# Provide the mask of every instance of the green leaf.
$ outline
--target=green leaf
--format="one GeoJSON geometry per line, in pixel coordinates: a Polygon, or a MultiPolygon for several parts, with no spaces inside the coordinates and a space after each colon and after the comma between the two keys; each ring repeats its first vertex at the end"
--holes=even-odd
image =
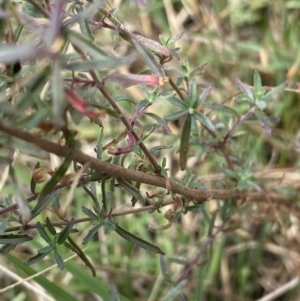
{"type": "Polygon", "coordinates": [[[110,294],[110,301],[120,301],[120,300],[119,296],[118,291],[115,285],[111,283],[110,286],[109,290],[110,294]]]}
{"type": "Polygon", "coordinates": [[[247,84],[245,84],[238,79],[236,77],[235,82],[236,84],[240,89],[248,98],[254,102],[254,98],[253,93],[247,84]]]}
{"type": "Polygon", "coordinates": [[[65,111],[65,107],[66,103],[64,95],[63,88],[64,83],[62,78],[61,69],[61,62],[58,58],[53,62],[52,67],[51,85],[52,99],[52,105],[53,121],[59,126],[63,126],[65,123],[64,117],[65,111]]]}
{"type": "Polygon", "coordinates": [[[135,187],[126,181],[125,182],[122,178],[116,177],[116,181],[119,183],[122,188],[135,198],[140,201],[141,204],[144,204],[145,201],[143,196],[142,196],[140,191],[135,187]]]}
{"type": "MultiPolygon", "coordinates": [[[[85,18],[81,20],[79,20],[79,22],[81,33],[85,36],[87,36],[90,40],[94,40],[94,36],[90,27],[88,20],[85,18]]],[[[75,4],[75,8],[77,15],[82,12],[83,12],[83,5],[81,4],[75,4]]]]}
{"type": "Polygon", "coordinates": [[[48,244],[52,244],[52,240],[51,239],[45,230],[42,224],[38,221],[36,224],[36,228],[41,236],[48,244]]]}
{"type": "Polygon", "coordinates": [[[25,263],[27,265],[35,264],[36,263],[40,261],[44,258],[51,252],[52,252],[52,248],[49,252],[38,253],[38,254],[28,259],[25,263]]]}
{"type": "Polygon", "coordinates": [[[57,264],[60,269],[63,270],[64,268],[64,262],[60,254],[57,249],[58,248],[54,248],[54,257],[57,264]]]}
{"type": "Polygon", "coordinates": [[[151,154],[157,155],[158,151],[164,149],[169,149],[173,147],[173,145],[162,145],[154,147],[149,150],[151,154]]]}
{"type": "Polygon", "coordinates": [[[209,118],[202,114],[196,111],[194,111],[193,115],[199,122],[210,130],[214,132],[216,131],[216,129],[212,122],[209,118]]]}
{"type": "Polygon", "coordinates": [[[118,225],[116,225],[116,230],[115,230],[119,235],[133,244],[139,247],[152,252],[160,254],[165,255],[165,254],[159,247],[148,242],[138,237],[122,228],[118,225]]]}
{"type": "Polygon", "coordinates": [[[191,125],[192,116],[189,114],[188,114],[184,123],[181,136],[180,143],[179,155],[180,159],[180,166],[181,170],[185,170],[188,154],[189,143],[190,139],[191,125]]]}
{"type": "Polygon", "coordinates": [[[165,77],[165,73],[162,67],[158,62],[154,56],[148,48],[141,42],[133,36],[131,38],[132,42],[136,49],[140,54],[143,58],[144,60],[150,68],[153,74],[154,74],[159,77],[165,77]]]}
{"type": "Polygon", "coordinates": [[[270,122],[268,117],[267,116],[264,112],[257,109],[254,112],[254,113],[258,120],[266,135],[269,136],[271,135],[272,131],[270,122]]]}
{"type": "MultiPolygon", "coordinates": [[[[52,281],[47,280],[47,278],[41,275],[34,278],[35,283],[36,282],[44,288],[47,292],[53,296],[55,300],[72,301],[79,301],[77,300],[79,299],[75,298],[66,291],[52,281]]],[[[8,254],[7,257],[14,265],[24,272],[29,276],[31,276],[37,274],[37,271],[27,266],[18,259],[10,254],[8,254]]],[[[97,281],[99,281],[98,278],[97,281]]]]}
{"type": "Polygon", "coordinates": [[[162,301],[171,301],[175,299],[181,292],[186,284],[187,284],[187,280],[183,280],[178,284],[170,289],[161,300],[162,301]]]}
{"type": "Polygon", "coordinates": [[[94,267],[88,258],[83,251],[76,243],[76,242],[72,240],[70,236],[68,238],[68,242],[65,242],[64,245],[65,245],[76,253],[81,260],[85,263],[87,267],[89,267],[94,277],[96,276],[96,271],[94,267]]]}
{"type": "Polygon", "coordinates": [[[183,101],[175,96],[171,96],[173,97],[168,97],[166,100],[172,104],[183,109],[187,109],[186,110],[188,109],[188,104],[187,106],[186,102],[183,101]]]}
{"type": "Polygon", "coordinates": [[[265,102],[269,101],[271,99],[277,95],[277,94],[282,93],[285,89],[287,85],[288,84],[284,83],[280,85],[276,87],[275,87],[268,92],[263,96],[261,100],[265,102]]]}
{"type": "Polygon", "coordinates": [[[92,229],[90,229],[88,233],[83,240],[82,244],[87,244],[94,235],[96,234],[103,224],[101,223],[96,224],[92,229]]]}
{"type": "Polygon", "coordinates": [[[160,255],[160,264],[163,275],[166,281],[170,282],[172,281],[168,272],[167,269],[165,258],[163,255],[160,255]]]}
{"type": "Polygon", "coordinates": [[[92,4],[88,6],[89,7],[84,10],[80,10],[79,7],[81,6],[77,5],[76,6],[78,10],[79,8],[79,13],[78,13],[69,19],[64,23],[64,26],[69,26],[75,23],[86,19],[90,16],[94,14],[100,8],[104,6],[107,1],[108,0],[97,0],[92,4]]]}
{"type": "Polygon", "coordinates": [[[185,34],[186,30],[183,30],[181,31],[176,35],[167,41],[167,43],[166,43],[168,48],[172,46],[174,44],[185,34]]]}
{"type": "Polygon", "coordinates": [[[74,218],[71,218],[67,223],[63,230],[59,233],[59,236],[57,242],[58,244],[62,244],[67,238],[71,232],[72,229],[74,225],[74,220],[75,222],[74,218]]]}
{"type": "Polygon", "coordinates": [[[67,31],[67,36],[70,42],[87,53],[89,56],[96,60],[99,60],[108,59],[108,55],[104,52],[102,48],[98,46],[87,38],[83,36],[83,35],[72,30],[68,30],[70,31],[67,31]]]}
{"type": "Polygon", "coordinates": [[[261,79],[259,73],[255,70],[254,74],[254,78],[253,83],[254,81],[254,87],[255,95],[262,96],[262,88],[261,79]]]}
{"type": "Polygon", "coordinates": [[[193,108],[195,109],[206,100],[206,99],[210,93],[212,89],[212,86],[207,86],[209,87],[205,88],[199,96],[195,103],[194,102],[193,108]]]}
{"type": "Polygon", "coordinates": [[[108,221],[105,221],[104,220],[103,225],[107,230],[116,230],[116,224],[112,222],[108,221]]]}
{"type": "Polygon", "coordinates": [[[181,110],[167,115],[167,117],[166,115],[164,119],[167,121],[172,121],[177,120],[182,117],[188,114],[188,113],[187,109],[183,109],[185,110],[181,110]]]}
{"type": "Polygon", "coordinates": [[[99,216],[94,213],[93,211],[88,208],[84,206],[81,207],[83,213],[85,214],[93,220],[97,222],[99,221],[99,216]]]}
{"type": "Polygon", "coordinates": [[[49,254],[54,248],[54,247],[49,245],[47,246],[42,248],[38,250],[39,255],[40,254],[45,253],[49,254]]]}
{"type": "Polygon", "coordinates": [[[225,113],[227,113],[231,115],[238,116],[238,113],[236,111],[229,107],[221,104],[215,103],[211,103],[207,104],[204,104],[203,107],[207,109],[211,109],[213,111],[219,111],[225,113]]]}
{"type": "Polygon", "coordinates": [[[49,203],[51,200],[53,198],[48,196],[52,195],[52,192],[58,182],[63,178],[67,171],[69,166],[72,161],[73,157],[73,153],[74,152],[70,151],[59,168],[56,170],[52,177],[47,183],[42,190],[39,196],[36,206],[33,208],[32,213],[32,217],[34,217],[38,215],[49,203]]]}
{"type": "Polygon", "coordinates": [[[4,220],[1,221],[0,228],[0,235],[4,235],[6,227],[8,222],[11,218],[11,216],[8,216],[2,219],[4,220]]]}
{"type": "Polygon", "coordinates": [[[194,108],[194,106],[197,102],[197,85],[195,80],[193,78],[190,82],[189,87],[189,106],[194,108]]]}
{"type": "Polygon", "coordinates": [[[63,68],[69,70],[74,71],[78,71],[99,70],[110,70],[114,68],[116,68],[122,65],[128,65],[133,61],[133,57],[131,57],[127,56],[127,57],[118,58],[112,57],[108,57],[104,59],[100,60],[89,60],[73,62],[68,63],[64,65],[63,64],[63,68]]]}
{"type": "Polygon", "coordinates": [[[22,223],[25,224],[29,222],[31,218],[31,211],[30,209],[27,201],[22,194],[22,193],[19,187],[20,187],[17,181],[17,180],[14,169],[10,164],[9,171],[9,173],[12,179],[15,195],[19,210],[21,215],[22,223]]]}
{"type": "Polygon", "coordinates": [[[46,225],[49,231],[52,235],[55,235],[57,233],[51,222],[47,216],[46,218],[46,225]]]}
{"type": "Polygon", "coordinates": [[[31,3],[27,2],[23,2],[21,6],[22,8],[22,12],[29,15],[30,16],[34,18],[45,18],[45,16],[37,9],[31,3]]]}
{"type": "MultiPolygon", "coordinates": [[[[103,300],[110,300],[109,287],[105,284],[103,283],[101,278],[97,277],[92,277],[83,267],[76,264],[70,262],[66,262],[65,267],[68,272],[72,274],[75,279],[80,282],[81,285],[85,287],[87,291],[95,293],[98,296],[103,300]]],[[[119,294],[121,301],[130,301],[130,300],[123,296],[119,294]]],[[[59,300],[63,300],[61,299],[56,299],[59,300]]]]}
{"type": "Polygon", "coordinates": [[[8,235],[0,235],[0,244],[11,244],[15,245],[20,243],[24,243],[24,242],[32,240],[33,238],[25,234],[10,234],[8,235]]]}
{"type": "Polygon", "coordinates": [[[153,113],[146,113],[143,115],[145,115],[155,120],[158,124],[159,125],[163,127],[166,131],[170,133],[171,132],[168,125],[166,121],[159,116],[153,113]]]}

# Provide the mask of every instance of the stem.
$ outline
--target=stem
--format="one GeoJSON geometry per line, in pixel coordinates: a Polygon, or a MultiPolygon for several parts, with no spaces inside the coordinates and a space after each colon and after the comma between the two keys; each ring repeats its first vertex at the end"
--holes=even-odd
{"type": "Polygon", "coordinates": [[[208,247],[210,243],[212,243],[216,236],[223,230],[228,219],[218,226],[216,231],[211,235],[208,237],[204,243],[196,256],[192,261],[182,273],[176,282],[178,283],[182,281],[187,278],[189,274],[197,263],[208,247]]]}
{"type": "MultiPolygon", "coordinates": [[[[105,216],[105,218],[110,217],[124,216],[125,215],[140,213],[146,211],[157,209],[157,205],[148,205],[150,206],[145,206],[140,208],[125,210],[121,212],[112,212],[105,216]]],[[[84,218],[75,219],[74,224],[76,224],[84,222],[91,221],[92,219],[88,217],[84,217],[84,218]]],[[[5,232],[11,232],[20,230],[24,227],[22,226],[17,226],[13,227],[10,227],[5,230],[5,232]]],[[[61,221],[57,222],[52,222],[53,227],[65,226],[67,223],[67,221],[61,221]]],[[[158,206],[162,207],[170,205],[176,202],[173,200],[167,200],[158,206]]],[[[36,228],[36,224],[27,224],[26,226],[26,230],[36,228]]],[[[42,226],[46,227],[46,223],[43,223],[42,226]]]]}
{"type": "MultiPolygon", "coordinates": [[[[94,70],[89,70],[89,72],[91,76],[94,81],[96,86],[107,100],[115,111],[119,116],[119,117],[127,129],[129,131],[130,131],[135,138],[140,147],[149,161],[152,165],[156,174],[160,175],[159,165],[149,151],[142,141],[140,141],[140,138],[133,129],[131,125],[124,116],[122,112],[116,103],[109,94],[104,88],[103,84],[99,79],[97,75],[94,70]]],[[[74,49],[81,55],[83,59],[87,59],[84,53],[79,48],[74,45],[73,44],[74,49]]]]}
{"type": "MultiPolygon", "coordinates": [[[[84,165],[89,162],[92,169],[97,170],[104,174],[120,177],[127,181],[134,181],[151,185],[158,187],[167,188],[165,177],[151,175],[135,170],[127,169],[123,167],[106,162],[90,156],[77,149],[76,148],[73,152],[75,161],[84,165]]],[[[257,201],[261,202],[266,200],[264,193],[258,192],[254,193],[248,192],[241,192],[234,190],[204,190],[186,187],[173,181],[169,181],[170,187],[170,191],[194,200],[198,203],[201,203],[209,199],[222,199],[220,200],[247,198],[253,201],[257,201]]],[[[66,157],[70,150],[68,147],[46,140],[12,125],[7,125],[0,119],[0,131],[4,132],[13,137],[16,137],[27,142],[35,145],[46,152],[56,154],[57,156],[66,157]]],[[[275,193],[269,193],[268,197],[274,201],[284,204],[290,204],[290,199],[282,195],[275,193]]]]}

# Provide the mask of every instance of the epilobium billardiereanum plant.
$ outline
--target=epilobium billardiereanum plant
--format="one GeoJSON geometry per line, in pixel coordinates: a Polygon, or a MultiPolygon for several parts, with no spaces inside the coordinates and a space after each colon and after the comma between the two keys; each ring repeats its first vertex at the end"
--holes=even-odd
{"type": "MultiPolygon", "coordinates": [[[[163,213],[163,207],[174,204],[174,208],[164,213],[167,224],[160,227],[150,227],[152,231],[167,230],[183,215],[192,211],[203,215],[208,225],[208,239],[194,260],[187,261],[186,268],[177,281],[172,280],[166,269],[166,262],[161,258],[162,271],[171,288],[163,300],[175,297],[185,300],[181,293],[188,275],[217,234],[224,229],[226,223],[239,208],[220,201],[265,198],[266,194],[255,176],[254,160],[236,152],[230,142],[240,137],[233,134],[239,129],[243,129],[241,135],[247,133],[247,121],[253,123],[255,117],[266,135],[271,135],[275,118],[266,113],[268,102],[285,89],[285,83],[268,90],[263,88],[259,74],[254,72],[254,86],[250,87],[236,78],[235,82],[242,92],[235,98],[234,107],[218,102],[211,96],[212,86],[198,82],[197,76],[203,72],[205,64],[192,68],[187,58],[181,59],[180,50],[176,44],[186,32],[182,31],[167,40],[160,35],[160,42],[129,31],[118,19],[114,11],[105,9],[106,1],[88,1],[90,6],[84,7],[80,0],[69,3],[60,0],[44,5],[36,1],[21,2],[22,12],[14,5],[0,4],[0,69],[2,81],[0,85],[0,144],[5,146],[1,155],[1,162],[8,167],[10,180],[5,183],[14,187],[14,194],[1,195],[5,200],[1,206],[0,242],[3,246],[0,252],[6,254],[17,245],[35,239],[30,229],[37,229],[36,235],[44,241],[43,247],[37,249],[37,254],[27,260],[27,264],[34,264],[49,255],[62,270],[65,265],[63,255],[65,249],[75,252],[95,276],[96,270],[82,249],[81,244],[89,244],[102,227],[109,235],[114,232],[134,245],[149,251],[163,255],[166,251],[144,238],[126,230],[117,221],[117,216],[146,211],[159,215],[163,213]],[[118,34],[121,38],[118,43],[132,43],[134,55],[120,56],[107,50],[107,41],[97,44],[94,37],[109,30],[118,34]],[[199,180],[202,158],[210,158],[214,156],[218,158],[212,170],[221,171],[226,179],[208,187],[199,180]],[[87,120],[99,127],[99,134],[94,144],[95,155],[91,156],[83,152],[80,130],[87,120]],[[23,179],[22,187],[14,160],[16,151],[30,156],[31,179],[23,179]],[[84,191],[86,199],[79,217],[67,210],[77,191],[84,191]],[[139,55],[146,69],[134,74],[122,73],[118,67],[133,63],[139,55]],[[116,211],[119,195],[129,196],[131,205],[139,207],[122,212],[116,211]],[[184,172],[182,177],[175,177],[176,172],[170,173],[168,161],[171,154],[176,158],[179,151],[179,168],[184,172]],[[145,99],[138,99],[128,95],[124,88],[138,84],[144,93],[145,99]],[[81,242],[74,242],[78,231],[76,224],[89,223],[90,228],[81,242]],[[203,205],[204,200],[215,199],[219,201],[219,211],[209,214],[203,205]],[[52,167],[46,163],[50,153],[63,158],[60,166],[52,167]],[[221,213],[222,224],[214,231],[217,212],[221,213]],[[150,109],[158,102],[167,108],[159,112],[150,109]],[[177,121],[180,125],[178,132],[173,133],[169,126],[177,121]],[[172,59],[181,60],[181,70],[172,66],[172,59]],[[240,102],[246,102],[248,106],[247,112],[239,110],[240,102]],[[193,168],[188,159],[195,159],[195,165],[200,164],[198,169],[193,168]],[[37,18],[43,17],[47,22],[37,22],[37,18]],[[151,185],[159,189],[150,193],[151,185]],[[162,132],[167,142],[161,143],[162,132]],[[67,197],[64,193],[66,187],[70,188],[67,197]],[[94,20],[94,16],[100,17],[101,21],[94,20]],[[49,207],[53,214],[48,214],[49,207]]],[[[272,197],[279,199],[285,197],[273,192],[272,197]]],[[[146,5],[146,1],[136,1],[139,5],[146,5]]]]}

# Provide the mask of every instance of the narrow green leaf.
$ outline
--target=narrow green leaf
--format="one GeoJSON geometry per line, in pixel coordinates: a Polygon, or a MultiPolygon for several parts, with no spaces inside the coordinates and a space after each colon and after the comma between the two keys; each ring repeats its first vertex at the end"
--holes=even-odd
{"type": "Polygon", "coordinates": [[[19,187],[20,187],[17,181],[17,180],[14,169],[10,164],[9,173],[12,179],[13,185],[15,191],[15,195],[18,206],[18,207],[20,210],[22,221],[23,224],[25,224],[29,222],[31,218],[31,211],[30,209],[27,201],[22,194],[22,193],[19,187]]]}
{"type": "Polygon", "coordinates": [[[160,255],[160,264],[163,275],[166,281],[171,282],[171,279],[169,274],[167,270],[167,266],[166,264],[165,257],[162,255],[160,255]]]}
{"type": "Polygon", "coordinates": [[[103,223],[99,223],[97,224],[91,229],[90,229],[88,233],[83,240],[82,244],[87,244],[90,240],[98,231],[101,228],[102,224],[103,223]]]}
{"type": "Polygon", "coordinates": [[[99,217],[91,210],[88,208],[84,206],[81,207],[83,213],[85,214],[93,220],[97,222],[99,221],[99,217]]]}
{"type": "Polygon", "coordinates": [[[152,252],[160,254],[165,255],[165,254],[159,247],[148,242],[138,237],[122,228],[118,225],[116,225],[116,230],[115,230],[119,235],[133,244],[139,247],[152,252]]]}
{"type": "Polygon", "coordinates": [[[195,103],[197,103],[197,85],[195,80],[193,78],[190,82],[189,87],[189,98],[190,106],[194,108],[195,103]]]}
{"type": "MultiPolygon", "coordinates": [[[[66,262],[65,269],[70,273],[87,289],[87,291],[95,293],[98,296],[103,300],[110,300],[109,287],[105,284],[103,283],[101,278],[97,277],[93,277],[88,273],[86,269],[82,268],[82,266],[76,265],[70,262],[66,262]]],[[[121,301],[130,301],[130,300],[123,296],[119,294],[121,301]]]]}
{"type": "Polygon", "coordinates": [[[262,91],[262,86],[261,79],[259,74],[255,69],[254,76],[254,81],[253,79],[254,87],[255,95],[260,95],[262,91]]]}
{"type": "Polygon", "coordinates": [[[64,244],[70,246],[71,246],[71,248],[86,265],[86,266],[90,268],[91,271],[93,276],[95,277],[96,275],[96,271],[93,265],[88,258],[81,248],[77,245],[75,241],[72,240],[70,236],[68,238],[68,242],[70,243],[65,242],[64,244]]]}
{"type": "Polygon", "coordinates": [[[8,221],[13,217],[10,216],[8,216],[2,219],[4,220],[1,221],[0,228],[0,235],[4,235],[5,231],[8,221]]]}
{"type": "Polygon", "coordinates": [[[147,113],[143,114],[155,120],[158,124],[159,125],[163,127],[168,133],[171,133],[171,131],[166,121],[159,116],[153,113],[147,113]]]}
{"type": "MultiPolygon", "coordinates": [[[[82,18],[84,19],[79,20],[80,29],[82,34],[85,36],[87,36],[90,40],[94,40],[94,36],[91,29],[87,18],[82,18]]],[[[78,4],[75,4],[75,8],[77,15],[83,12],[83,7],[82,3],[78,4]]]]}
{"type": "MultiPolygon", "coordinates": [[[[30,188],[33,195],[35,193],[35,189],[36,183],[34,180],[33,176],[32,175],[30,183],[30,188]]],[[[33,170],[34,170],[40,167],[40,162],[37,162],[35,165],[33,170]]]]}
{"type": "Polygon", "coordinates": [[[188,104],[187,106],[186,102],[183,101],[175,96],[170,97],[166,98],[167,101],[174,105],[180,107],[178,108],[186,109],[187,111],[188,107],[188,104]]]}
{"type": "Polygon", "coordinates": [[[73,152],[71,150],[70,152],[66,157],[61,165],[56,171],[52,177],[47,183],[42,190],[39,196],[36,206],[33,208],[32,213],[32,217],[34,217],[46,207],[51,200],[49,196],[58,182],[63,178],[67,171],[69,166],[72,161],[73,156],[73,152]]]}
{"type": "MultiPolygon", "coordinates": [[[[75,15],[66,21],[65,22],[64,24],[66,27],[71,25],[75,23],[86,19],[93,14],[100,8],[104,6],[107,1],[108,0],[98,0],[93,3],[94,4],[89,5],[86,9],[82,10],[78,10],[80,11],[75,15]]],[[[77,8],[81,7],[77,5],[77,8]]]]}
{"type": "Polygon", "coordinates": [[[112,222],[108,221],[104,221],[103,223],[104,227],[108,230],[116,230],[116,224],[112,222]]]}
{"type": "Polygon", "coordinates": [[[270,136],[272,132],[271,125],[269,119],[266,114],[262,111],[258,109],[257,108],[254,112],[254,113],[258,120],[266,135],[269,136],[270,136]]]}
{"type": "Polygon", "coordinates": [[[87,38],[83,36],[83,35],[72,30],[69,30],[67,33],[68,38],[70,42],[87,53],[91,57],[96,60],[102,60],[106,58],[107,59],[108,58],[107,53],[104,52],[102,48],[97,46],[97,45],[87,38]]]}
{"type": "Polygon", "coordinates": [[[127,57],[118,58],[112,57],[108,57],[104,59],[100,60],[88,60],[75,62],[71,62],[64,65],[63,64],[63,68],[69,70],[74,71],[78,71],[99,70],[110,70],[114,68],[116,68],[123,65],[128,65],[133,61],[133,57],[131,57],[127,56],[127,57]]]}
{"type": "Polygon", "coordinates": [[[54,248],[54,257],[57,264],[60,269],[63,270],[64,268],[64,262],[60,254],[57,249],[58,248],[54,248]]]}
{"type": "Polygon", "coordinates": [[[36,228],[41,236],[48,244],[52,244],[52,240],[51,239],[45,230],[42,224],[38,221],[36,224],[36,228]]]}
{"type": "Polygon", "coordinates": [[[23,14],[24,13],[25,13],[34,18],[44,18],[45,16],[34,6],[30,3],[28,2],[23,2],[21,6],[23,14]]]}
{"type": "Polygon", "coordinates": [[[25,234],[10,234],[8,235],[0,235],[0,244],[11,244],[15,245],[20,243],[24,243],[24,242],[32,240],[33,238],[25,234]]]}
{"type": "Polygon", "coordinates": [[[209,95],[212,89],[212,86],[209,85],[207,88],[205,88],[196,100],[196,101],[193,106],[194,110],[195,109],[201,104],[204,103],[204,102],[209,95]]]}
{"type": "Polygon", "coordinates": [[[171,301],[173,300],[178,296],[176,295],[180,294],[187,282],[187,280],[183,280],[185,281],[182,281],[178,284],[170,289],[161,300],[162,301],[171,301]]]}
{"type": "Polygon", "coordinates": [[[51,86],[52,100],[52,106],[53,120],[58,126],[62,126],[65,124],[64,117],[64,110],[66,103],[63,91],[64,82],[62,78],[61,61],[60,59],[56,59],[52,64],[51,86]]]}
{"type": "Polygon", "coordinates": [[[203,107],[209,109],[211,109],[213,111],[218,111],[230,114],[231,115],[237,116],[239,114],[236,111],[229,107],[221,104],[215,103],[210,103],[208,104],[204,104],[203,107]]]}
{"type": "Polygon", "coordinates": [[[143,43],[138,40],[133,36],[131,38],[132,42],[136,49],[138,51],[150,68],[153,74],[154,74],[159,77],[164,77],[166,76],[164,71],[162,67],[158,62],[154,56],[151,52],[143,43]]]}
{"type": "Polygon", "coordinates": [[[135,187],[126,181],[125,182],[122,178],[116,177],[116,181],[119,183],[122,188],[135,198],[140,201],[141,204],[144,204],[145,201],[143,196],[142,196],[140,191],[135,187]]]}
{"type": "Polygon", "coordinates": [[[235,82],[236,84],[245,95],[254,102],[254,98],[253,93],[247,84],[246,84],[242,82],[238,79],[236,77],[235,82]]]}
{"type": "Polygon", "coordinates": [[[187,109],[183,109],[185,110],[181,110],[167,115],[167,117],[166,115],[164,119],[167,121],[172,121],[177,120],[182,117],[188,114],[188,110],[187,109]]]}
{"type": "Polygon", "coordinates": [[[110,286],[109,290],[110,294],[110,301],[120,301],[120,300],[119,296],[118,291],[115,285],[111,283],[110,286]]]}
{"type": "Polygon", "coordinates": [[[190,139],[191,125],[192,116],[189,114],[188,114],[184,123],[181,136],[179,153],[180,165],[181,170],[185,170],[188,154],[189,143],[190,139]]]}
{"type": "Polygon", "coordinates": [[[209,129],[214,132],[216,131],[216,129],[212,122],[209,118],[202,114],[196,111],[194,111],[193,115],[201,124],[205,126],[209,129]]]}
{"type": "Polygon", "coordinates": [[[183,30],[181,31],[176,35],[167,41],[167,44],[168,48],[172,46],[174,44],[185,34],[186,30],[183,30]]]}
{"type": "Polygon", "coordinates": [[[173,147],[173,145],[159,145],[161,146],[157,146],[150,149],[150,153],[155,155],[156,154],[157,154],[159,150],[165,149],[169,149],[173,147]]]}
{"type": "Polygon", "coordinates": [[[261,100],[265,102],[269,101],[271,99],[277,95],[278,94],[283,92],[287,85],[288,84],[284,83],[280,85],[276,87],[275,87],[268,92],[263,96],[261,100]]]}
{"type": "Polygon", "coordinates": [[[49,231],[52,235],[55,235],[57,233],[50,220],[47,216],[46,218],[46,225],[49,231]]]}
{"type": "Polygon", "coordinates": [[[54,247],[49,245],[47,246],[42,248],[38,250],[39,255],[40,254],[45,253],[49,254],[54,248],[54,247]]]}
{"type": "Polygon", "coordinates": [[[51,252],[53,251],[51,250],[52,251],[42,253],[38,253],[38,254],[28,259],[25,263],[27,265],[31,265],[36,263],[40,261],[44,258],[51,252]]]}
{"type": "Polygon", "coordinates": [[[72,229],[74,225],[74,220],[75,222],[74,218],[71,218],[67,223],[63,230],[59,233],[59,236],[57,242],[58,244],[62,244],[67,238],[71,232],[72,229]]]}
{"type": "MultiPolygon", "coordinates": [[[[34,278],[35,283],[36,282],[44,288],[47,292],[53,296],[55,300],[72,301],[78,301],[78,299],[69,294],[69,293],[56,284],[52,281],[47,280],[47,278],[41,275],[34,278]]],[[[7,257],[13,264],[24,272],[29,276],[31,276],[37,274],[37,271],[27,266],[22,262],[18,259],[10,254],[8,254],[7,257]]]]}

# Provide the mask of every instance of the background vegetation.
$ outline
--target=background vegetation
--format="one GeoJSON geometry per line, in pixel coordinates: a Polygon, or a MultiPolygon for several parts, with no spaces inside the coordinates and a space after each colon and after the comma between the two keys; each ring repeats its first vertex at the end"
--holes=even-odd
{"type": "Polygon", "coordinates": [[[229,1],[164,0],[158,1],[110,1],[99,11],[105,1],[90,3],[79,1],[4,1],[0,2],[0,79],[1,205],[0,240],[1,244],[0,293],[2,300],[216,300],[299,300],[299,171],[299,81],[300,47],[299,1],[229,1]],[[134,40],[133,45],[119,36],[119,31],[128,41],[128,33],[159,41],[158,35],[162,35],[166,48],[156,50],[155,63],[148,48],[155,47],[151,40],[134,40]],[[168,63],[168,38],[177,37],[176,41],[169,49],[179,48],[180,60],[176,59],[176,50],[168,63]],[[140,77],[118,76],[139,73],[140,77]],[[34,274],[32,279],[13,284],[34,274]],[[161,71],[170,78],[168,83],[161,71]],[[136,146],[141,138],[144,145],[136,146]],[[158,78],[166,82],[155,83],[158,78]],[[91,160],[87,155],[100,159],[91,160]]]}

